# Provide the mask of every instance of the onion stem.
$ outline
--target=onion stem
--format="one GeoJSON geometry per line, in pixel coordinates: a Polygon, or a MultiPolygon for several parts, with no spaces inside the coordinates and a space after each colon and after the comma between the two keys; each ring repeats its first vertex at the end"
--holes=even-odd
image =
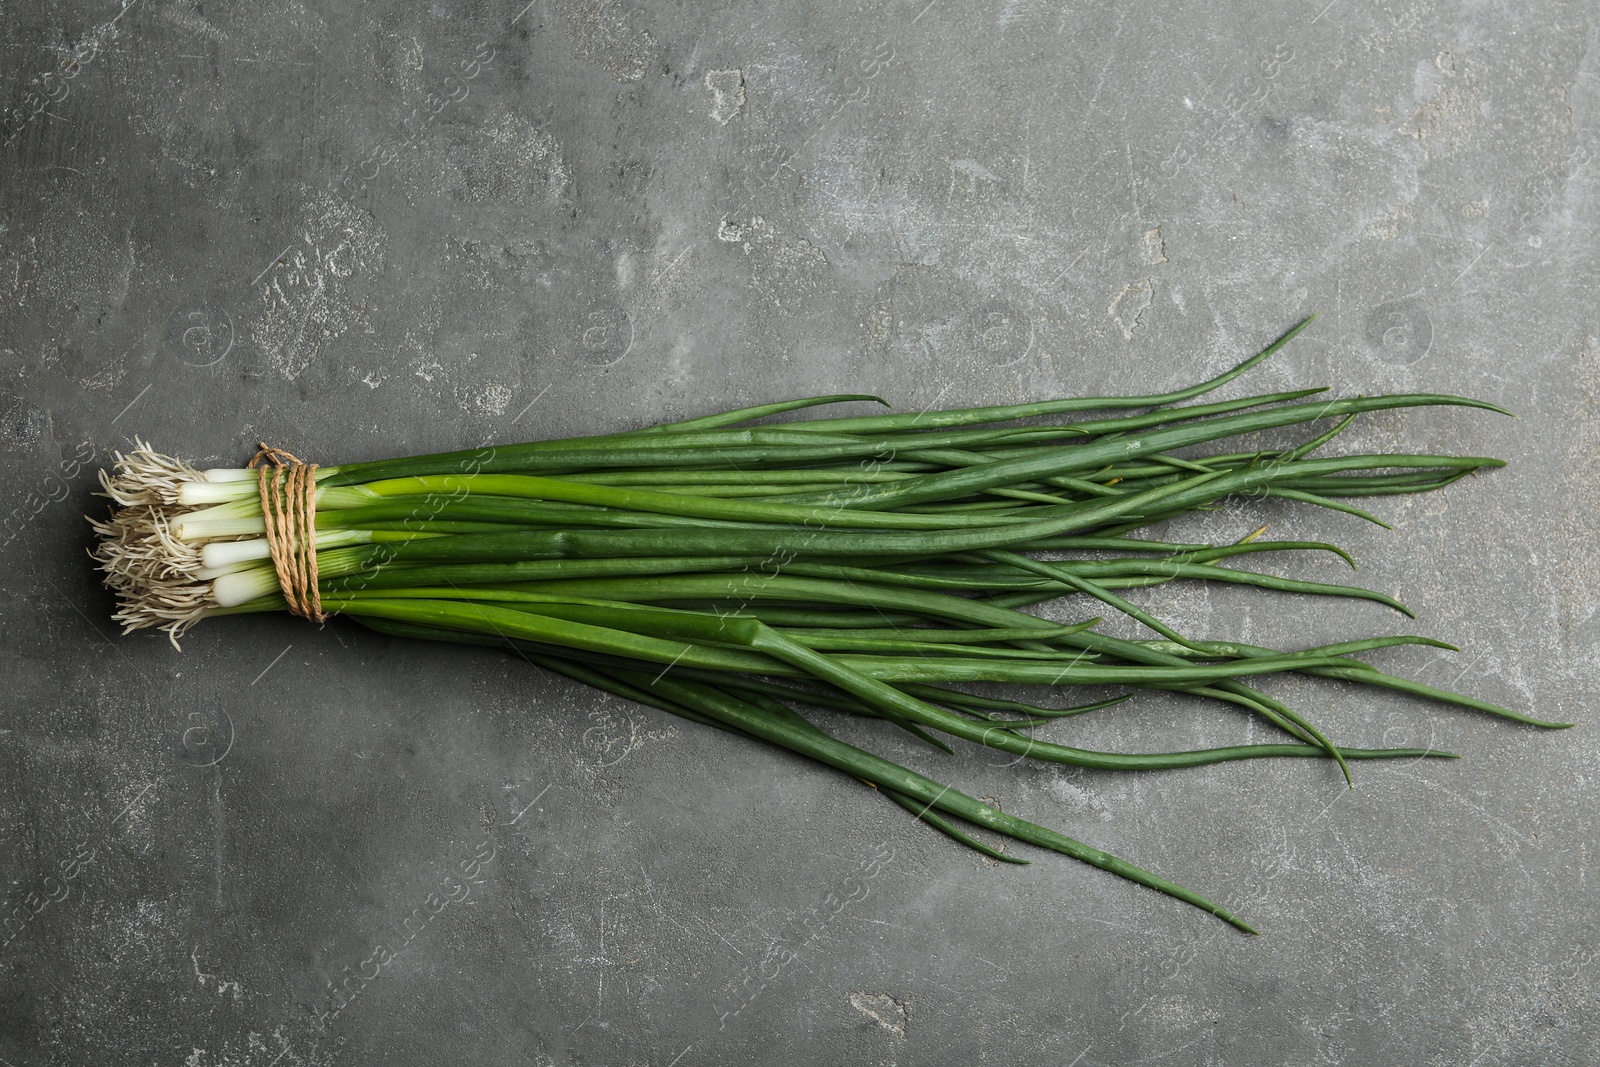
{"type": "MultiPolygon", "coordinates": [[[[1420,635],[1379,636],[1290,651],[1184,633],[1130,592],[1176,581],[1222,581],[1290,595],[1360,599],[1412,614],[1385,592],[1239,566],[1239,557],[1290,559],[1297,553],[1331,553],[1354,569],[1349,553],[1323,540],[1263,541],[1264,525],[1221,545],[1147,539],[1148,526],[1247,498],[1269,498],[1385,524],[1349,500],[1442,490],[1467,475],[1504,465],[1496,458],[1404,453],[1321,455],[1360,413],[1437,406],[1502,410],[1482,401],[1429,393],[1308,400],[1319,388],[1192,403],[1267,359],[1309,324],[1309,319],[1229,371],[1189,388],[1149,396],[1075,398],[965,409],[820,418],[791,416],[823,404],[882,400],[856,395],[799,399],[616,433],[320,467],[316,472],[314,547],[321,607],[388,635],[503,647],[541,666],[686,718],[804,754],[863,781],[943,835],[993,857],[1022,863],[968,832],[974,827],[1067,855],[1187,902],[1248,931],[1245,921],[1175,883],[830,736],[791,704],[878,719],[947,754],[963,741],[1022,758],[1115,771],[1158,771],[1258,758],[1327,758],[1350,780],[1350,761],[1449,755],[1429,749],[1348,747],[1257,685],[1266,676],[1288,672],[1387,689],[1540,727],[1564,725],[1387,674],[1357,656],[1403,645],[1452,646],[1420,635]],[[1058,720],[1119,705],[1143,690],[1178,692],[1260,718],[1283,740],[1148,752],[1103,752],[1034,736],[1058,720]],[[979,684],[1043,686],[1088,696],[1057,708],[964,689],[979,684]],[[1062,596],[1094,612],[1064,624],[1022,610],[1062,596]],[[1098,627],[1113,611],[1140,625],[1145,639],[1114,638],[1098,627]],[[1301,439],[1244,452],[1260,433],[1301,439]]],[[[200,471],[141,443],[101,480],[119,510],[96,524],[98,559],[126,630],[158,625],[173,641],[204,617],[286,610],[261,509],[257,471],[237,467],[200,471]]]]}

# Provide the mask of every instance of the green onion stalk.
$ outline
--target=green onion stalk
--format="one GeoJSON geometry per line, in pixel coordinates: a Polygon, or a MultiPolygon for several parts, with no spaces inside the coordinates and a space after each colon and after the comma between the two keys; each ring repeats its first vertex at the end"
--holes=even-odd
{"type": "MultiPolygon", "coordinates": [[[[1290,672],[1382,687],[1543,727],[1565,726],[1386,673],[1359,656],[1396,645],[1452,646],[1422,636],[1398,635],[1292,650],[1192,639],[1123,596],[1124,591],[1183,580],[1232,582],[1276,591],[1371,600],[1410,616],[1399,600],[1358,586],[1290,579],[1240,566],[1252,556],[1283,552],[1348,553],[1331,543],[1264,540],[1261,529],[1232,544],[1173,543],[1141,535],[1149,526],[1242,496],[1273,497],[1381,521],[1352,501],[1435,490],[1502,462],[1493,458],[1394,453],[1323,456],[1323,450],[1363,412],[1439,405],[1502,411],[1490,403],[1448,395],[1408,394],[1331,399],[1315,388],[1217,401],[1199,400],[1269,358],[1309,324],[1310,318],[1228,372],[1189,388],[1158,395],[1072,398],[1006,406],[816,418],[808,408],[878,398],[843,394],[764,405],[624,432],[318,467],[307,482],[315,509],[299,554],[313,562],[319,608],[389,635],[503,647],[546,669],[697,722],[778,745],[849,773],[953,840],[1006,862],[1027,862],[974,835],[977,829],[1064,854],[1190,903],[1252,933],[1244,919],[1169,880],[832,736],[799,707],[879,719],[948,754],[953,739],[1040,761],[1113,770],[1159,770],[1254,758],[1329,758],[1349,780],[1350,760],[1450,756],[1431,749],[1348,747],[1258,686],[1259,676],[1290,672]],[[1144,690],[1190,693],[1261,718],[1283,737],[1276,742],[1137,754],[1084,749],[1037,736],[1055,720],[1114,706],[1144,690]],[[1081,697],[1036,704],[971,691],[978,682],[1049,686],[1081,697]],[[1024,610],[1064,596],[1097,614],[1061,624],[1024,610]],[[1097,629],[1106,612],[1128,615],[1150,636],[1120,639],[1097,629]],[[1299,429],[1303,438],[1284,448],[1243,445],[1240,438],[1299,429]]],[[[174,642],[201,618],[287,609],[256,468],[198,470],[141,442],[100,478],[115,511],[95,524],[98,559],[126,630],[159,626],[174,642]]]]}

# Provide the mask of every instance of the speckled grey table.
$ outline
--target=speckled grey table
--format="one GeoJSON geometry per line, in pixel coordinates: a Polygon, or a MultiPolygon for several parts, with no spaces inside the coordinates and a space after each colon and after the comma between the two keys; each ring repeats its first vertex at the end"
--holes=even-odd
{"type": "MultiPolygon", "coordinates": [[[[5,3],[0,208],[0,482],[4,492],[0,729],[0,1064],[350,1064],[1591,1064],[1600,1061],[1598,890],[1587,883],[1600,789],[1592,704],[1599,628],[1597,214],[1600,28],[1589,4],[1541,0],[1528,9],[1427,0],[1131,5],[895,0],[879,5],[581,0],[411,4],[5,3]],[[555,679],[492,651],[412,646],[346,624],[250,617],[203,624],[177,653],[159,636],[118,637],[84,553],[95,466],[137,435],[206,464],[239,464],[261,438],[323,462],[623,427],[812,392],[873,391],[906,408],[1176,387],[1231,364],[1313,309],[1323,316],[1254,385],[1461,392],[1509,405],[1520,419],[1447,409],[1363,417],[1348,446],[1503,455],[1512,466],[1431,496],[1379,502],[1393,532],[1319,510],[1248,500],[1185,525],[1185,537],[1233,540],[1257,526],[1348,545],[1368,584],[1401,595],[1421,616],[1411,625],[1375,605],[1176,584],[1146,597],[1191,634],[1300,644],[1414,628],[1464,648],[1384,652],[1390,668],[1582,726],[1554,735],[1376,692],[1288,679],[1274,687],[1350,742],[1445,745],[1464,761],[1361,766],[1353,793],[1321,763],[1237,765],[1139,777],[1012,765],[965,747],[953,761],[880,740],[887,752],[1240,907],[1267,935],[1252,940],[1191,909],[1060,857],[1002,870],[948,843],[834,773],[555,679]]],[[[1244,718],[1174,697],[1061,726],[1053,736],[1130,751],[1249,738],[1244,718]]],[[[1336,560],[1275,561],[1286,573],[1336,580],[1336,560]]]]}

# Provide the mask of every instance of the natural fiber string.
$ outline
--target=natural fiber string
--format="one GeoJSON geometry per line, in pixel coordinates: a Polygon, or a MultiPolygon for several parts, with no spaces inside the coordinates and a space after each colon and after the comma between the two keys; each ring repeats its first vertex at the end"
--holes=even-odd
{"type": "Polygon", "coordinates": [[[315,536],[316,464],[305,464],[291,453],[262,443],[259,451],[247,466],[259,469],[258,482],[267,542],[281,588],[290,612],[319,623],[327,617],[321,610],[315,536]]]}

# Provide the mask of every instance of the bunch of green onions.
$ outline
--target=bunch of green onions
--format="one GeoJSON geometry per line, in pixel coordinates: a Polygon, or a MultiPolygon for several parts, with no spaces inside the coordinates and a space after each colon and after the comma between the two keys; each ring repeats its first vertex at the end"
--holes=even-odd
{"type": "MultiPolygon", "coordinates": [[[[952,838],[998,860],[1025,862],[971,835],[973,826],[1065,854],[1188,902],[1252,933],[1243,919],[1171,881],[835,738],[794,709],[799,705],[879,718],[948,753],[942,734],[1035,760],[1114,770],[1178,768],[1257,757],[1329,757],[1349,778],[1348,760],[1447,755],[1433,750],[1341,748],[1300,713],[1253,685],[1256,676],[1287,671],[1393,689],[1536,725],[1561,726],[1384,673],[1355,655],[1399,644],[1450,646],[1418,636],[1381,637],[1295,651],[1190,639],[1118,593],[1181,579],[1232,582],[1300,593],[1363,598],[1407,610],[1379,591],[1281,578],[1222,563],[1262,551],[1344,551],[1330,544],[1247,539],[1228,545],[1170,543],[1133,536],[1143,528],[1241,494],[1281,498],[1372,518],[1349,499],[1436,490],[1500,460],[1438,455],[1317,455],[1361,412],[1438,404],[1501,410],[1481,401],[1430,394],[1311,400],[1316,388],[1190,405],[1269,357],[1309,324],[1309,318],[1252,359],[1198,386],[1162,395],[1068,399],[999,407],[770,422],[804,408],[876,397],[830,396],[755,407],[627,432],[316,468],[313,549],[321,608],[392,635],[507,647],[534,664],[680,716],[776,744],[847,772],[952,838]],[[1140,690],[1180,691],[1233,705],[1272,724],[1283,742],[1137,755],[1087,750],[1036,738],[1037,727],[1124,701],[1140,690]],[[1021,609],[1066,595],[1131,616],[1154,635],[1137,641],[1096,632],[1097,617],[1064,626],[1021,609]],[[1051,708],[966,691],[971,682],[1115,688],[1117,696],[1051,708]],[[1293,448],[1228,450],[1230,438],[1332,420],[1293,448]]],[[[101,480],[118,510],[97,524],[99,559],[127,630],[158,625],[175,639],[202,617],[286,609],[265,531],[256,469],[199,470],[140,445],[101,480]]]]}

